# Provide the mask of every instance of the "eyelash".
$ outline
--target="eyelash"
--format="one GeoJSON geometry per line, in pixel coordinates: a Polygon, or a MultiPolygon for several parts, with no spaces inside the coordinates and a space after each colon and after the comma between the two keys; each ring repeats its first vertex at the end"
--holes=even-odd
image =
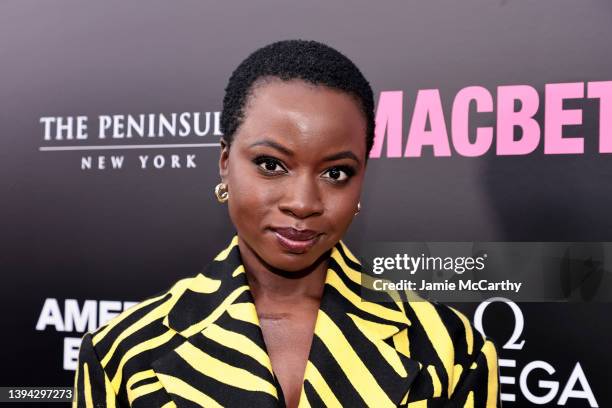
{"type": "MultiPolygon", "coordinates": [[[[264,155],[261,155],[256,157],[253,161],[262,172],[267,175],[274,175],[278,173],[277,171],[271,171],[266,169],[261,166],[262,163],[266,163],[270,162],[284,168],[284,167],[281,163],[281,161],[273,157],[264,155]]],[[[331,182],[338,184],[342,184],[347,182],[353,177],[355,173],[355,169],[350,166],[341,165],[337,166],[334,166],[327,170],[328,171],[332,169],[337,169],[344,172],[346,175],[346,179],[342,180],[338,180],[330,178],[331,182]]]]}

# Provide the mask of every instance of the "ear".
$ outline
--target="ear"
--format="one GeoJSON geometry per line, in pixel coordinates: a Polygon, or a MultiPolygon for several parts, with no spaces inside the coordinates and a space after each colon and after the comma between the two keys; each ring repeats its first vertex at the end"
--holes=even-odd
{"type": "Polygon", "coordinates": [[[230,147],[226,140],[222,137],[220,141],[221,148],[219,162],[219,174],[223,182],[225,182],[228,175],[229,155],[229,151],[230,147]]]}

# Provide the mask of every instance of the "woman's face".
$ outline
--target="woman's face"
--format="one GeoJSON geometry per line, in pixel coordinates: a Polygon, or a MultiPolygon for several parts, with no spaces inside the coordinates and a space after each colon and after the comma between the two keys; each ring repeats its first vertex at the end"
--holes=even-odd
{"type": "Polygon", "coordinates": [[[244,120],[236,132],[230,149],[223,145],[219,164],[221,179],[228,185],[229,197],[228,204],[229,214],[242,243],[270,266],[286,271],[299,271],[310,266],[344,236],[356,212],[364,178],[366,150],[366,123],[357,101],[347,93],[323,86],[315,86],[299,80],[285,81],[273,79],[255,86],[246,106],[244,120]]]}

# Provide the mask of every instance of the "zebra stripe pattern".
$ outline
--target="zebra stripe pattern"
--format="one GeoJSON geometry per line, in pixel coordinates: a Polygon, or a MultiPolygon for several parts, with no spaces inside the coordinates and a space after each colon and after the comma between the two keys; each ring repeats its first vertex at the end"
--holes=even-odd
{"type": "MultiPolygon", "coordinates": [[[[230,243],[196,277],[180,280],[168,291],[144,301],[124,312],[94,332],[83,337],[75,380],[75,407],[285,407],[283,392],[272,368],[238,248],[238,236],[234,235],[230,243]]],[[[446,305],[410,298],[404,293],[389,293],[388,298],[378,302],[363,300],[362,269],[360,263],[341,240],[331,249],[323,295],[317,317],[312,344],[304,375],[299,407],[460,407],[471,408],[500,406],[499,375],[496,349],[492,341],[479,334],[462,313],[446,305]]]]}

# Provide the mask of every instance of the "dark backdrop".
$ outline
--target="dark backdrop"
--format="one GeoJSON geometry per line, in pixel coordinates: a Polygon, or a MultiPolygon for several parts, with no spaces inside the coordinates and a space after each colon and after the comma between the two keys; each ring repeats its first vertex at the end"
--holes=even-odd
{"type": "MultiPolygon", "coordinates": [[[[545,84],[612,81],[612,3],[603,0],[551,1],[480,0],[425,2],[314,1],[302,2],[165,1],[99,2],[10,0],[0,3],[0,222],[0,263],[3,319],[0,385],[71,385],[75,342],[89,323],[95,326],[100,314],[123,308],[123,301],[137,301],[162,290],[181,277],[193,275],[219,251],[233,233],[225,208],[217,203],[212,192],[218,181],[218,134],[214,128],[228,75],[247,54],[268,42],[289,38],[316,39],[336,47],[355,61],[373,85],[377,100],[382,91],[403,91],[403,151],[419,90],[439,89],[446,127],[450,137],[453,98],[463,87],[482,86],[495,98],[497,86],[528,85],[539,93],[538,123],[544,128],[545,84]],[[123,139],[98,139],[99,115],[179,114],[185,112],[208,113],[211,127],[205,135],[123,139]],[[46,140],[42,118],[87,116],[88,139],[46,140]],[[148,144],[200,144],[192,147],[152,148],[148,144]],[[124,157],[122,169],[111,169],[111,155],[124,157]],[[162,154],[166,166],[157,170],[151,161],[162,154]],[[132,145],[136,148],[104,150],[96,146],[132,145]],[[182,168],[169,168],[172,154],[177,155],[182,168]],[[149,155],[148,168],[140,168],[139,155],[149,155]],[[106,169],[98,169],[98,156],[104,156],[106,169]],[[81,150],[48,150],[73,145],[81,150]],[[89,155],[92,168],[81,168],[89,155]],[[196,167],[185,168],[190,159],[196,167]]],[[[541,142],[533,153],[521,156],[497,156],[494,147],[479,157],[463,157],[451,147],[451,157],[438,157],[426,146],[419,157],[386,157],[386,143],[381,156],[370,159],[361,209],[345,240],[356,253],[370,241],[612,241],[610,154],[599,153],[599,104],[596,99],[578,98],[564,102],[564,108],[582,109],[582,125],[564,127],[564,134],[584,136],[584,154],[546,155],[541,142]]],[[[560,385],[545,406],[590,407],[583,384],[587,383],[599,407],[611,406],[609,379],[611,330],[608,304],[520,304],[517,313],[503,303],[492,303],[484,313],[484,329],[500,347],[505,407],[536,406],[529,394],[543,396],[550,392],[539,380],[555,381],[560,385]],[[519,338],[520,348],[507,344],[518,320],[525,324],[519,338]],[[520,375],[536,361],[537,368],[521,386],[520,375]],[[559,401],[568,382],[575,393],[565,402],[559,401]]],[[[496,126],[496,113],[476,114],[472,104],[470,131],[477,126],[496,126]]],[[[477,305],[463,304],[458,306],[472,318],[477,305]]],[[[600,290],[610,290],[607,280],[600,290]]]]}

